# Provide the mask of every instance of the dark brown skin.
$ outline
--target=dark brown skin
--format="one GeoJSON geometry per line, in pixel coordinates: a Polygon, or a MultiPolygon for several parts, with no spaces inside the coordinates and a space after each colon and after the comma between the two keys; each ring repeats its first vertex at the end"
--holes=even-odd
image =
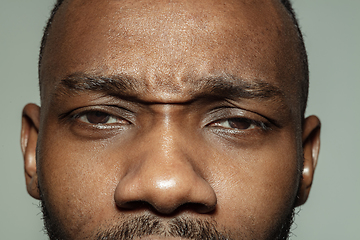
{"type": "Polygon", "coordinates": [[[295,206],[303,204],[308,197],[318,156],[320,123],[317,117],[311,116],[301,122],[298,93],[302,75],[295,29],[283,6],[276,1],[90,1],[74,0],[65,2],[54,19],[40,70],[42,85],[41,108],[33,104],[25,106],[23,116],[22,141],[27,189],[30,195],[39,200],[38,181],[50,212],[60,220],[61,226],[71,239],[92,238],[95,231],[119,224],[125,219],[146,214],[157,216],[164,222],[178,216],[216,221],[220,228],[233,232],[233,238],[264,240],[279,221],[295,206]],[[84,76],[97,79],[105,77],[128,83],[133,87],[84,90],[84,76]],[[232,89],[244,89],[245,84],[254,87],[252,93],[230,94],[232,89]],[[208,87],[224,82],[233,88],[214,91],[208,87]],[[107,114],[96,118],[94,110],[107,114]],[[299,172],[302,160],[304,165],[303,172],[299,172]],[[235,119],[251,119],[233,123],[235,119]],[[74,82],[79,89],[70,88],[74,82]],[[35,157],[37,143],[38,153],[35,157]]]}

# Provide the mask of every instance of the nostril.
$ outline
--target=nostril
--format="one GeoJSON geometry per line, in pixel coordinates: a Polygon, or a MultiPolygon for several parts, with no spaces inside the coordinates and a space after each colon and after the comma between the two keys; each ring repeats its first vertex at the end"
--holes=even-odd
{"type": "Polygon", "coordinates": [[[123,210],[135,210],[148,209],[154,209],[148,202],[144,201],[127,201],[129,202],[120,203],[116,203],[119,209],[120,207],[123,210]]]}
{"type": "MultiPolygon", "coordinates": [[[[146,178],[152,180],[145,180],[145,178],[133,178],[124,179],[119,183],[114,196],[116,204],[119,209],[137,211],[141,209],[153,212],[162,215],[171,215],[181,209],[188,211],[192,211],[200,214],[209,213],[214,210],[217,204],[217,199],[214,191],[207,181],[197,176],[188,176],[184,179],[181,179],[178,173],[177,178],[173,177],[160,179],[147,177],[146,178]]],[[[176,176],[176,173],[172,174],[176,176]]]]}
{"type": "Polygon", "coordinates": [[[198,207],[192,206],[191,205],[187,206],[189,204],[184,204],[184,207],[180,206],[178,209],[177,206],[172,207],[174,208],[167,206],[168,207],[160,206],[156,206],[154,203],[152,204],[146,201],[129,201],[127,202],[121,203],[117,203],[117,207],[123,211],[141,211],[145,210],[150,211],[158,215],[170,215],[175,214],[179,211],[181,211],[185,209],[189,209],[192,208],[195,212],[198,207]]]}
{"type": "Polygon", "coordinates": [[[189,211],[189,210],[197,213],[206,214],[204,213],[208,214],[215,210],[216,206],[216,205],[207,206],[204,204],[199,203],[195,203],[189,202],[190,203],[186,203],[178,207],[179,208],[175,211],[189,211]]]}
{"type": "Polygon", "coordinates": [[[191,202],[182,204],[181,206],[177,206],[175,209],[169,208],[170,209],[158,208],[154,207],[153,205],[145,201],[130,201],[125,203],[117,204],[117,205],[122,211],[145,210],[149,210],[159,215],[175,215],[179,213],[179,212],[190,211],[202,214],[208,214],[215,210],[216,205],[208,206],[204,204],[198,203],[193,203],[191,202]]]}

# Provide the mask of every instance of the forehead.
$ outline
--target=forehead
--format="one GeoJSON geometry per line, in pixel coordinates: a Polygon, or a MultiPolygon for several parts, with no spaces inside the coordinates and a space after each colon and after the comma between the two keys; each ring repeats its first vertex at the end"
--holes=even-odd
{"type": "Polygon", "coordinates": [[[293,91],[299,69],[299,57],[296,50],[297,41],[295,29],[281,4],[276,1],[131,1],[87,1],[76,0],[64,2],[55,17],[48,38],[40,71],[41,81],[45,83],[45,95],[51,94],[62,78],[75,73],[81,73],[105,76],[125,75],[138,80],[142,86],[139,91],[147,92],[153,97],[175,96],[174,91],[183,96],[192,89],[194,79],[227,74],[251,81],[259,79],[282,88],[290,98],[295,95],[293,91]]]}

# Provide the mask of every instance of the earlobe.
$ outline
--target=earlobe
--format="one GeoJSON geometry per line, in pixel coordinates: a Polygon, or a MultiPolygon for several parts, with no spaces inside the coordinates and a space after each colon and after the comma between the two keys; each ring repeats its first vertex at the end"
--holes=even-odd
{"type": "Polygon", "coordinates": [[[321,124],[319,119],[315,116],[310,116],[304,120],[303,129],[302,139],[303,143],[303,165],[302,178],[300,183],[301,185],[298,194],[298,198],[295,206],[299,206],[305,203],[309,195],[313,180],[314,173],[317,163],[319,153],[320,145],[320,130],[321,124]]]}
{"type": "Polygon", "coordinates": [[[36,150],[38,134],[40,122],[40,107],[34,104],[27,104],[23,110],[22,118],[21,141],[21,147],[24,159],[25,177],[27,189],[28,193],[33,197],[37,199],[40,199],[38,188],[38,178],[36,170],[36,150]]]}

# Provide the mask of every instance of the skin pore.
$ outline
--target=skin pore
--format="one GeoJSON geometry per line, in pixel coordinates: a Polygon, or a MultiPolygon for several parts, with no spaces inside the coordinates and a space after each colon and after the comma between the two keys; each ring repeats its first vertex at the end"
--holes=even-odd
{"type": "Polygon", "coordinates": [[[294,207],[304,203],[309,193],[318,155],[320,123],[315,115],[302,120],[299,89],[303,77],[297,32],[284,7],[278,1],[164,1],[90,1],[75,0],[63,2],[53,21],[44,51],[40,72],[41,79],[41,109],[33,104],[26,105],[23,112],[22,148],[24,156],[26,181],[29,194],[42,201],[45,222],[50,239],[286,239],[291,222],[294,207]]]}

